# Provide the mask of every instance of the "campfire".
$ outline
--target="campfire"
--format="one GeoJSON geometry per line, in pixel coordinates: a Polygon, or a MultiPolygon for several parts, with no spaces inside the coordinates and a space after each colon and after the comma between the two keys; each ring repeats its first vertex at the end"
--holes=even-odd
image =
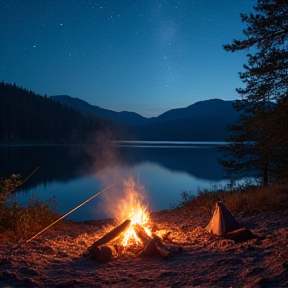
{"type": "Polygon", "coordinates": [[[134,179],[130,178],[124,182],[124,198],[123,198],[115,202],[119,203],[117,207],[114,207],[114,213],[118,211],[116,216],[122,220],[121,224],[117,226],[95,242],[88,248],[89,253],[92,257],[94,259],[99,262],[106,262],[118,258],[124,253],[132,247],[138,247],[139,252],[138,255],[147,256],[152,256],[159,255],[164,258],[169,257],[169,250],[164,246],[163,239],[163,231],[156,231],[150,227],[152,224],[150,220],[149,213],[146,206],[141,203],[142,198],[135,186],[134,179]]]}

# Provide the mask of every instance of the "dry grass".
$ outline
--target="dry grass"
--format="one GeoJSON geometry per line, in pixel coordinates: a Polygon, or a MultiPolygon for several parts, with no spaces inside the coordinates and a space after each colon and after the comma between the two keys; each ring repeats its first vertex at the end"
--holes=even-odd
{"type": "MultiPolygon", "coordinates": [[[[276,212],[282,210],[288,209],[288,190],[287,186],[280,185],[275,183],[272,187],[250,187],[243,189],[239,189],[231,191],[223,191],[211,192],[207,191],[203,192],[199,191],[197,197],[191,197],[189,203],[183,203],[193,207],[197,207],[203,210],[207,211],[211,211],[214,207],[216,200],[222,200],[230,211],[241,212],[249,211],[250,212],[276,212]]],[[[185,196],[183,201],[185,202],[185,196]]]]}
{"type": "Polygon", "coordinates": [[[27,207],[18,203],[14,194],[16,189],[24,183],[19,174],[13,174],[8,178],[0,178],[0,233],[1,239],[13,240],[14,239],[22,239],[26,240],[28,238],[34,233],[34,234],[42,229],[56,220],[60,216],[56,213],[57,205],[55,198],[43,201],[40,201],[36,196],[29,200],[27,207]]]}
{"type": "Polygon", "coordinates": [[[57,205],[55,199],[41,201],[36,198],[30,199],[29,203],[26,207],[18,203],[11,203],[8,197],[3,196],[5,195],[0,195],[0,230],[1,238],[6,238],[10,240],[17,239],[21,239],[26,240],[32,235],[36,233],[56,220],[60,216],[55,212],[57,205]]]}

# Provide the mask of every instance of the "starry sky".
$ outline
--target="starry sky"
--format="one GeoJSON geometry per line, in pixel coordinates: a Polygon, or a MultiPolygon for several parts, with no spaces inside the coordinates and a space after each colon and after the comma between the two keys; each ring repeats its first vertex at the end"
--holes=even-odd
{"type": "Polygon", "coordinates": [[[235,88],[243,86],[238,74],[246,60],[247,51],[233,53],[224,51],[221,45],[233,42],[232,38],[245,39],[242,32],[246,25],[240,21],[240,13],[250,13],[258,1],[255,0],[71,0],[0,0],[0,81],[14,83],[42,95],[68,95],[82,99],[91,104],[115,111],[133,111],[145,117],[157,116],[171,109],[186,107],[196,102],[216,98],[227,100],[234,100],[238,97],[235,88]]]}

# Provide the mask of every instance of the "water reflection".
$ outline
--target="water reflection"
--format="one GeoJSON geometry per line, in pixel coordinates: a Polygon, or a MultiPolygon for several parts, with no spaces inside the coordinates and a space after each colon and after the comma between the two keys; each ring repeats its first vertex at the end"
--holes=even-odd
{"type": "MultiPolygon", "coordinates": [[[[40,169],[22,186],[18,193],[18,201],[25,204],[32,195],[36,195],[41,199],[50,199],[55,195],[59,205],[59,214],[65,213],[90,197],[107,184],[115,180],[117,170],[117,177],[121,178],[124,172],[132,175],[140,181],[147,188],[150,209],[155,211],[169,208],[171,204],[181,200],[181,191],[185,190],[195,193],[199,187],[210,187],[214,184],[219,185],[224,185],[222,166],[217,162],[217,149],[215,143],[184,143],[177,145],[177,143],[133,143],[129,142],[118,145],[92,146],[40,146],[0,147],[0,177],[7,177],[13,173],[19,173],[25,178],[40,165],[40,169]],[[105,170],[106,183],[102,176],[105,170]]],[[[69,218],[78,221],[108,217],[104,210],[96,208],[101,201],[101,196],[74,212],[69,218]]]]}

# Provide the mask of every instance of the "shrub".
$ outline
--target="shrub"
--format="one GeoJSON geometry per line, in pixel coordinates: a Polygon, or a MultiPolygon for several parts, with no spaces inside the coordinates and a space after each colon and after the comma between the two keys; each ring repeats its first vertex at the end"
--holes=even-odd
{"type": "Polygon", "coordinates": [[[11,178],[1,178],[0,181],[0,195],[8,196],[10,194],[19,186],[22,184],[20,183],[22,183],[20,174],[13,174],[9,177],[11,178]]]}
{"type": "Polygon", "coordinates": [[[183,191],[182,196],[183,202],[180,203],[188,205],[193,209],[200,208],[205,211],[211,211],[215,206],[215,202],[218,200],[222,200],[230,211],[241,212],[245,211],[256,212],[276,212],[280,210],[288,209],[288,189],[286,185],[275,184],[270,187],[257,186],[253,186],[245,188],[239,188],[232,191],[220,191],[198,190],[197,196],[191,197],[191,201],[187,203],[186,198],[186,195],[183,199],[183,191]]]}
{"type": "Polygon", "coordinates": [[[59,214],[56,212],[57,208],[57,203],[55,197],[52,199],[41,201],[35,196],[31,199],[26,207],[14,201],[11,192],[16,187],[22,182],[18,182],[14,179],[20,179],[18,174],[16,178],[12,175],[9,179],[1,179],[0,208],[0,233],[2,238],[24,240],[26,240],[59,218],[59,214]]]}

